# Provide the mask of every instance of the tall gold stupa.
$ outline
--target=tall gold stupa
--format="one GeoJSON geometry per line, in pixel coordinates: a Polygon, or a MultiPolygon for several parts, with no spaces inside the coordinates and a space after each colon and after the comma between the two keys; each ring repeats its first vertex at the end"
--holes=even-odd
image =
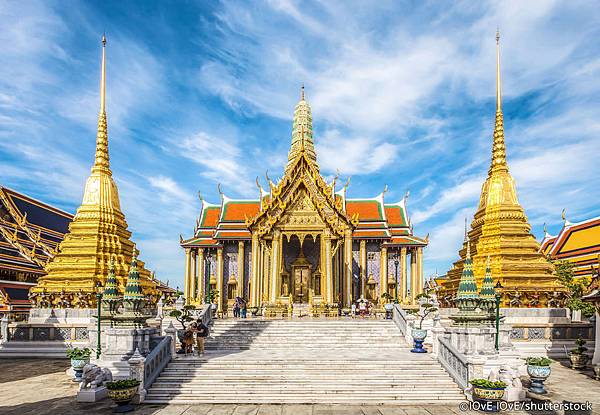
{"type": "MultiPolygon", "coordinates": [[[[489,257],[493,281],[500,280],[503,287],[503,305],[509,307],[536,307],[545,306],[557,298],[554,292],[562,290],[553,274],[553,267],[539,251],[539,244],[530,232],[531,228],[523,208],[518,202],[514,179],[509,172],[506,155],[501,94],[499,32],[496,36],[497,49],[496,116],[493,136],[492,157],[487,179],[483,184],[478,209],[475,214],[468,236],[470,240],[474,274],[480,287],[485,274],[487,257],[489,257]]],[[[464,243],[459,253],[460,258],[448,272],[446,278],[441,280],[445,297],[455,296],[463,268],[467,249],[464,243]]]]}
{"type": "MultiPolygon", "coordinates": [[[[102,60],[100,106],[94,163],[86,183],[82,203],[69,227],[69,231],[60,245],[57,254],[46,267],[47,274],[39,279],[37,286],[32,289],[32,297],[37,305],[67,307],[88,307],[93,305],[98,283],[105,285],[111,259],[113,259],[119,290],[123,293],[129,266],[132,260],[134,244],[130,239],[131,235],[120,207],[118,191],[110,170],[107,127],[107,118],[105,109],[106,93],[106,37],[102,37],[102,60]]],[[[151,275],[142,262],[138,261],[141,283],[144,293],[148,295],[156,295],[156,285],[151,275]]]]}

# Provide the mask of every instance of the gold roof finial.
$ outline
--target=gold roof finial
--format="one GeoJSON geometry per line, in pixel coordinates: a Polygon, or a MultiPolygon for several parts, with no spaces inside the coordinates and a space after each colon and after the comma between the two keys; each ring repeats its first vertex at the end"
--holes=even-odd
{"type": "Polygon", "coordinates": [[[102,55],[101,74],[100,97],[100,108],[97,133],[95,160],[92,168],[92,172],[98,172],[100,171],[110,173],[109,166],[108,139],[107,129],[106,106],[106,36],[103,34],[101,42],[102,42],[102,55]]]}
{"type": "Polygon", "coordinates": [[[301,88],[300,100],[303,101],[305,100],[305,90],[304,83],[302,83],[301,88]]]}
{"type": "Polygon", "coordinates": [[[507,171],[506,151],[503,122],[501,81],[500,70],[500,53],[499,38],[500,40],[499,30],[496,31],[496,55],[497,60],[496,65],[496,113],[494,130],[493,135],[492,158],[489,173],[490,175],[495,172],[500,171],[507,171]]]}
{"type": "Polygon", "coordinates": [[[467,219],[465,216],[464,223],[464,241],[465,243],[468,239],[467,224],[467,219]]]}
{"type": "Polygon", "coordinates": [[[497,60],[496,64],[497,68],[496,73],[496,87],[497,103],[496,101],[497,106],[496,110],[501,111],[501,87],[500,64],[500,48],[499,44],[500,36],[499,29],[497,29],[496,36],[496,42],[497,46],[496,48],[497,60]]]}

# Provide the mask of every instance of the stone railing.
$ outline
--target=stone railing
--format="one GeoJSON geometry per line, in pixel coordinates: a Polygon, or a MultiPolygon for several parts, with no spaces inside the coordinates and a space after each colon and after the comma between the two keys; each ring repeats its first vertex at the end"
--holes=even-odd
{"type": "Polygon", "coordinates": [[[89,332],[87,326],[60,323],[56,324],[39,324],[17,323],[6,323],[2,322],[2,329],[1,329],[3,341],[9,342],[16,341],[34,341],[38,342],[43,341],[78,342],[87,343],[89,340],[89,332]]]}
{"type": "Polygon", "coordinates": [[[173,339],[169,336],[164,336],[155,348],[146,356],[144,364],[144,384],[147,389],[152,384],[162,371],[171,360],[172,356],[171,343],[173,339]]]}
{"type": "Polygon", "coordinates": [[[406,311],[402,309],[402,307],[398,304],[394,304],[393,315],[392,313],[392,318],[394,322],[399,329],[402,335],[406,336],[409,331],[406,311]]]}
{"type": "Polygon", "coordinates": [[[442,336],[438,336],[436,345],[438,350],[437,356],[438,360],[458,385],[465,390],[469,385],[469,364],[466,357],[452,346],[448,340],[442,336]]]}
{"type": "Polygon", "coordinates": [[[573,322],[571,323],[558,323],[536,324],[525,324],[513,323],[510,336],[513,341],[524,341],[547,340],[555,341],[558,340],[574,340],[580,337],[586,340],[594,340],[594,325],[590,322],[573,322]]]}

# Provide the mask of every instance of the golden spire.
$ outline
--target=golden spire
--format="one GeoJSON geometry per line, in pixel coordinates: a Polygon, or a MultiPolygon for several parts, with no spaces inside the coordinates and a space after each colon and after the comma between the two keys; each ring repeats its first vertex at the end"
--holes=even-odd
{"type": "Polygon", "coordinates": [[[500,61],[500,47],[499,45],[500,35],[498,30],[496,33],[496,50],[497,54],[496,71],[496,116],[493,137],[492,158],[489,172],[490,176],[494,171],[507,171],[506,152],[503,122],[501,90],[500,61]]]}
{"type": "Polygon", "coordinates": [[[287,170],[292,166],[300,154],[304,153],[307,158],[318,168],[316,161],[316,156],[313,139],[312,120],[311,108],[305,98],[305,89],[303,83],[300,92],[300,100],[295,107],[292,130],[292,144],[288,156],[288,163],[285,170],[287,170]]]}
{"type": "Polygon", "coordinates": [[[104,34],[102,37],[102,59],[101,74],[100,97],[100,109],[98,121],[95,158],[94,164],[92,168],[92,172],[103,172],[109,174],[111,174],[109,167],[108,139],[107,128],[107,122],[105,102],[106,102],[106,38],[104,34]]]}

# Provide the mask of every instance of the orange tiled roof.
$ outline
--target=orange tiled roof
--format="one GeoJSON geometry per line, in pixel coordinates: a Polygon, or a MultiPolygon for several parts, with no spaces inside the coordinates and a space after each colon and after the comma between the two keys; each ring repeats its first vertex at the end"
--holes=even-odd
{"type": "Polygon", "coordinates": [[[221,216],[221,221],[230,222],[244,222],[246,217],[251,218],[257,215],[260,210],[260,205],[257,199],[256,201],[229,201],[224,204],[224,208],[222,218],[221,216]]]}
{"type": "Polygon", "coordinates": [[[216,206],[208,206],[203,209],[201,222],[200,223],[200,228],[205,228],[216,227],[218,223],[220,214],[220,207],[216,206]]]}
{"type": "Polygon", "coordinates": [[[215,238],[219,239],[232,238],[251,238],[251,235],[249,231],[220,231],[215,234],[215,238]]]}
{"type": "Polygon", "coordinates": [[[393,245],[427,245],[426,241],[420,238],[414,236],[410,236],[408,235],[406,236],[396,237],[392,237],[390,241],[386,244],[393,245]]]}
{"type": "Polygon", "coordinates": [[[388,224],[392,227],[403,227],[408,226],[408,224],[405,212],[401,206],[395,205],[385,205],[385,213],[388,224]]]}
{"type": "Polygon", "coordinates": [[[360,238],[385,238],[389,237],[389,235],[386,231],[380,230],[358,230],[353,233],[353,237],[360,238]]]}
{"type": "Polygon", "coordinates": [[[384,220],[382,208],[380,203],[376,200],[346,200],[346,212],[351,218],[354,214],[358,213],[360,221],[380,221],[384,220]]]}

